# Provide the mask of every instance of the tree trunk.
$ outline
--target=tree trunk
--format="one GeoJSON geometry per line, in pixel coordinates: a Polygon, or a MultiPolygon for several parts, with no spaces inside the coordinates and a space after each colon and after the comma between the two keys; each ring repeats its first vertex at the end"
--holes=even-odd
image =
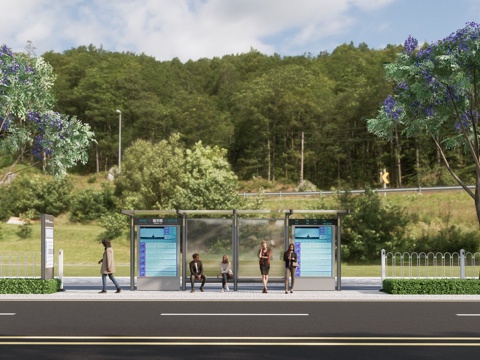
{"type": "Polygon", "coordinates": [[[99,157],[98,148],[98,144],[96,144],[95,148],[96,168],[96,172],[99,173],[99,157]]]}
{"type": "Polygon", "coordinates": [[[475,195],[474,199],[475,203],[475,207],[478,223],[480,228],[480,178],[478,174],[477,175],[476,180],[475,195]]]}
{"type": "Polygon", "coordinates": [[[270,145],[270,141],[268,138],[267,143],[267,153],[268,173],[268,181],[271,181],[271,162],[270,145]]]}
{"type": "Polygon", "coordinates": [[[400,151],[399,147],[400,147],[399,143],[398,130],[396,126],[395,128],[395,156],[397,168],[397,181],[398,187],[402,187],[402,177],[401,162],[400,151]]]}

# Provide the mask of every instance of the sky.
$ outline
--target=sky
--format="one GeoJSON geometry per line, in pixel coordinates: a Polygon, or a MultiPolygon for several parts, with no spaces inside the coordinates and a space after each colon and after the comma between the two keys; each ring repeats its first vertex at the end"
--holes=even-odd
{"type": "Polygon", "coordinates": [[[177,58],[183,62],[226,55],[246,53],[253,49],[267,55],[278,54],[282,56],[310,55],[315,56],[322,52],[332,52],[336,47],[353,42],[355,46],[365,42],[370,49],[384,49],[388,44],[401,45],[410,34],[421,43],[430,43],[443,38],[464,27],[467,22],[480,22],[480,0],[474,0],[12,0],[0,0],[0,45],[4,44],[16,52],[24,51],[30,41],[38,57],[48,51],[62,53],[73,48],[92,45],[113,52],[127,52],[151,56],[162,62],[177,58]]]}

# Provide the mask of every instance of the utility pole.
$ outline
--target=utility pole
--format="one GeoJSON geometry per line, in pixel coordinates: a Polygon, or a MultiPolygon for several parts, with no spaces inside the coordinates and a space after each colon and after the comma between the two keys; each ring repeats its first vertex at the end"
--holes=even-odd
{"type": "Polygon", "coordinates": [[[302,130],[301,139],[301,162],[300,179],[300,183],[304,182],[303,181],[304,173],[304,133],[302,130]]]}

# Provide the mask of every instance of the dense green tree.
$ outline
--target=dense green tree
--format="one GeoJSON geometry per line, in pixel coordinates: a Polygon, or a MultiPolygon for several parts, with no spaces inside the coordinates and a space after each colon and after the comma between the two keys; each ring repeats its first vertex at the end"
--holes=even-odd
{"type": "Polygon", "coordinates": [[[480,224],[480,152],[478,122],[480,103],[478,98],[480,59],[478,51],[480,44],[480,25],[470,22],[465,28],[461,29],[444,39],[418,50],[418,41],[410,36],[405,42],[403,53],[399,54],[396,61],[385,67],[388,79],[396,83],[395,95],[387,98],[379,112],[377,118],[369,120],[369,130],[379,136],[391,140],[398,128],[408,137],[415,137],[423,133],[431,137],[444,164],[453,177],[474,200],[478,220],[480,224]],[[451,151],[459,148],[465,151],[474,165],[475,181],[475,191],[470,190],[467,186],[471,177],[461,178],[455,167],[455,161],[448,157],[451,151]]]}
{"type": "Polygon", "coordinates": [[[174,134],[167,140],[163,140],[158,143],[152,143],[140,140],[127,149],[122,169],[122,176],[116,181],[117,189],[116,193],[121,197],[121,207],[128,209],[211,209],[234,208],[238,201],[238,182],[225,157],[226,150],[215,147],[205,147],[199,142],[191,149],[186,149],[180,144],[180,134],[174,134]]]}
{"type": "MultiPolygon", "coordinates": [[[[249,179],[253,176],[298,183],[301,175],[319,188],[379,186],[379,172],[386,168],[390,173],[391,186],[428,185],[445,185],[446,178],[439,168],[442,155],[421,136],[411,139],[400,136],[402,128],[398,127],[391,140],[376,137],[367,130],[366,119],[374,117],[383,99],[393,91],[393,84],[386,81],[383,65],[393,61],[400,47],[391,45],[381,50],[369,49],[367,45],[343,44],[330,53],[323,52],[316,56],[309,55],[284,57],[277,55],[267,56],[253,49],[247,53],[185,62],[175,59],[160,62],[149,56],[129,53],[113,53],[92,46],[69,50],[62,54],[48,53],[44,55],[59,76],[53,88],[58,99],[56,110],[87,121],[95,132],[98,143],[89,150],[90,163],[74,170],[87,172],[107,170],[118,162],[118,108],[122,111],[122,149],[126,149],[139,139],[154,143],[167,139],[174,133],[181,133],[180,144],[191,149],[198,141],[207,146],[225,148],[234,171],[242,179],[249,179]],[[302,164],[302,132],[304,136],[303,175],[299,172],[302,164]]],[[[459,149],[446,155],[450,162],[466,169],[473,165],[459,149]]]]}
{"type": "Polygon", "coordinates": [[[87,163],[87,149],[92,141],[94,135],[89,126],[82,123],[74,117],[70,117],[52,111],[54,98],[51,90],[55,77],[52,67],[41,58],[33,58],[24,54],[16,55],[4,44],[0,49],[0,151],[13,155],[15,160],[11,166],[0,179],[3,180],[16,163],[30,152],[37,161],[42,164],[44,169],[52,174],[60,176],[65,175],[67,169],[72,167],[78,162],[87,163]]]}
{"type": "Polygon", "coordinates": [[[273,181],[278,178],[291,179],[297,181],[300,168],[299,160],[300,142],[302,131],[316,132],[323,116],[329,108],[328,104],[331,99],[331,84],[327,78],[321,74],[316,74],[296,64],[274,69],[243,86],[237,93],[233,101],[239,114],[235,126],[235,141],[231,155],[235,169],[242,178],[249,178],[253,175],[263,177],[273,181]]]}
{"type": "Polygon", "coordinates": [[[342,221],[342,247],[343,257],[346,261],[356,263],[366,262],[371,263],[378,259],[381,249],[387,248],[389,251],[400,252],[411,250],[411,245],[405,231],[411,220],[403,208],[393,205],[385,204],[377,193],[368,189],[365,193],[360,195],[354,196],[350,193],[346,192],[337,195],[340,208],[349,208],[350,214],[342,221]]]}
{"type": "Polygon", "coordinates": [[[180,189],[176,195],[178,207],[184,209],[203,209],[207,210],[222,209],[235,209],[239,205],[238,188],[238,179],[231,169],[226,157],[227,151],[218,147],[203,146],[202,142],[198,142],[191,150],[187,149],[185,153],[185,162],[186,184],[180,189]]]}
{"type": "Polygon", "coordinates": [[[9,184],[3,186],[0,195],[0,220],[4,220],[11,216],[20,216],[21,213],[34,212],[36,219],[43,213],[52,214],[50,215],[57,216],[69,210],[69,199],[73,186],[68,176],[58,178],[47,176],[31,176],[31,174],[22,174],[17,179],[9,184]]]}
{"type": "Polygon", "coordinates": [[[116,180],[116,194],[121,198],[121,208],[126,209],[145,209],[149,210],[160,209],[176,209],[176,194],[186,182],[184,149],[179,139],[180,135],[172,135],[169,139],[154,143],[143,140],[138,140],[126,150],[122,165],[122,175],[116,180]]]}
{"type": "Polygon", "coordinates": [[[320,57],[320,59],[334,85],[334,112],[323,128],[321,134],[317,133],[317,143],[331,161],[324,164],[324,169],[333,175],[332,179],[338,178],[336,182],[329,185],[341,185],[346,183],[353,187],[361,187],[365,185],[374,183],[378,177],[379,166],[384,167],[388,164],[379,164],[377,153],[378,140],[368,133],[365,121],[369,114],[375,114],[382,99],[391,91],[391,87],[386,84],[384,72],[382,70],[382,64],[390,58],[393,59],[392,54],[388,49],[384,51],[372,51],[364,43],[356,47],[352,44],[345,44],[336,48],[331,55],[320,57]]]}

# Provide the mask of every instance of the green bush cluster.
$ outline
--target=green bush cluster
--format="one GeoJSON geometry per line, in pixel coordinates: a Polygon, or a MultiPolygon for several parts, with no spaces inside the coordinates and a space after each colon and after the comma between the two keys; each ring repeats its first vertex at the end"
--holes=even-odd
{"type": "Polygon", "coordinates": [[[106,213],[99,218],[99,223],[105,230],[98,236],[99,240],[106,238],[107,239],[112,239],[116,238],[120,236],[124,230],[128,229],[129,219],[125,216],[119,213],[109,212],[111,213],[106,213]]]}
{"type": "Polygon", "coordinates": [[[43,213],[49,214],[56,216],[64,212],[68,211],[69,205],[68,198],[74,186],[68,176],[60,179],[51,177],[33,176],[30,174],[24,174],[11,183],[3,187],[0,193],[0,220],[5,220],[12,216],[17,216],[22,213],[26,213],[32,210],[38,216],[43,213]]]}
{"type": "Polygon", "coordinates": [[[478,250],[480,242],[480,233],[476,230],[467,230],[455,225],[448,225],[433,233],[423,232],[412,251],[417,252],[423,252],[427,253],[430,252],[451,253],[458,252],[461,248],[468,252],[474,253],[478,250]]]}
{"type": "Polygon", "coordinates": [[[391,251],[406,251],[410,242],[406,230],[411,221],[411,219],[404,209],[398,206],[385,204],[380,197],[377,192],[367,189],[364,194],[354,196],[350,192],[340,193],[336,193],[339,209],[350,209],[350,214],[343,219],[342,226],[342,256],[344,260],[354,263],[371,263],[379,259],[380,251],[385,248],[391,251]]]}
{"type": "Polygon", "coordinates": [[[56,216],[70,211],[70,220],[74,222],[86,222],[95,220],[108,213],[116,211],[114,192],[113,186],[107,183],[102,184],[101,190],[96,190],[91,188],[83,189],[72,192],[73,188],[73,182],[67,177],[60,179],[50,177],[38,176],[33,176],[25,174],[10,184],[5,186],[5,191],[0,192],[0,220],[6,220],[11,216],[23,216],[20,214],[28,214],[28,220],[38,219],[42,213],[50,214],[56,216]]]}
{"type": "Polygon", "coordinates": [[[60,290],[61,283],[60,279],[54,279],[44,280],[36,278],[0,278],[0,294],[49,294],[57,292],[60,290]]]}
{"type": "Polygon", "coordinates": [[[74,222],[86,222],[96,220],[110,212],[113,212],[116,208],[114,197],[114,187],[107,183],[103,183],[100,191],[90,188],[79,190],[73,193],[70,199],[70,220],[74,222]]]}
{"type": "Polygon", "coordinates": [[[383,281],[383,291],[389,294],[425,294],[438,295],[461,294],[471,294],[476,295],[480,294],[480,280],[476,279],[461,279],[439,278],[432,279],[430,278],[416,278],[412,279],[398,278],[388,278],[383,281]]]}

